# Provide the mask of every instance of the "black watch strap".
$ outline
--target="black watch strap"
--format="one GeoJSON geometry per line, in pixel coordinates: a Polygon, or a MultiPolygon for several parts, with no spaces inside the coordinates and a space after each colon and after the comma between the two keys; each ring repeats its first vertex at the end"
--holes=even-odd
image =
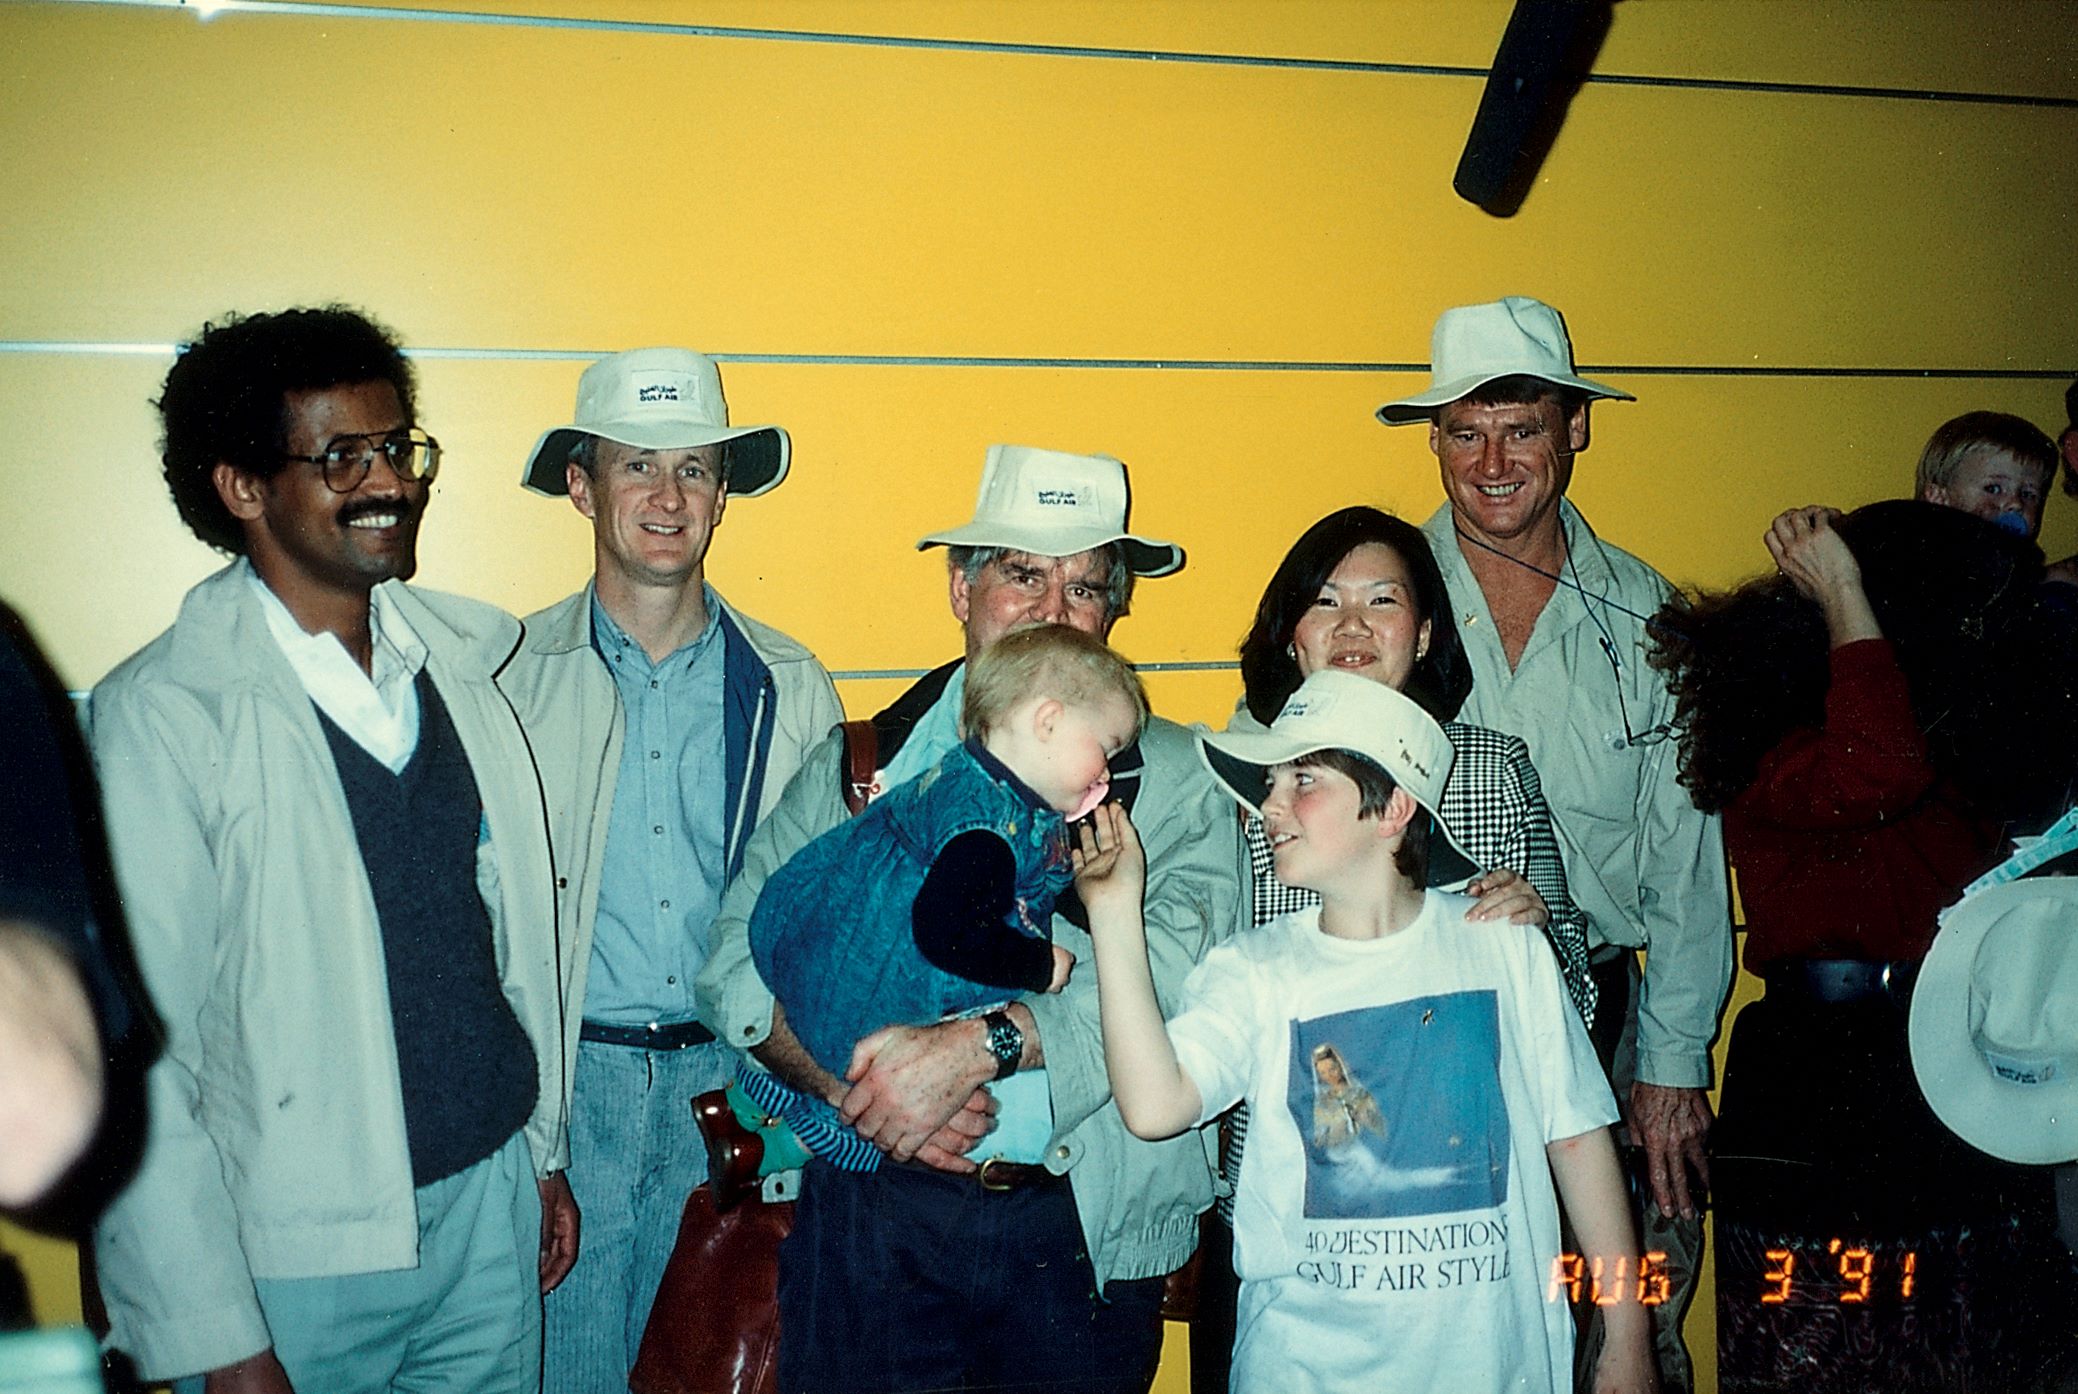
{"type": "Polygon", "coordinates": [[[987,1012],[982,1019],[986,1028],[986,1043],[988,1051],[996,1061],[995,1080],[1002,1080],[1013,1074],[1018,1068],[1024,1050],[1024,1033],[1005,1011],[987,1012]]]}

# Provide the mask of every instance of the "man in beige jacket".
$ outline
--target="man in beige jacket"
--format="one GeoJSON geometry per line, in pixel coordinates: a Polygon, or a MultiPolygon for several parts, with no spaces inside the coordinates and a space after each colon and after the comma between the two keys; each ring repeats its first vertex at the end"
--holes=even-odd
{"type": "Polygon", "coordinates": [[[577,1044],[563,1086],[570,1101],[570,1181],[583,1217],[583,1259],[546,1303],[545,1384],[557,1394],[623,1394],[689,1192],[706,1178],[706,1157],[687,1100],[728,1083],[737,1059],[697,1014],[692,989],[723,888],[742,863],[744,843],[812,749],[842,717],[832,683],[807,648],[727,604],[705,580],[705,560],[728,503],[773,489],[786,475],[790,441],[778,426],[730,427],[714,361],[685,349],[655,348],[624,351],[593,364],[581,376],[573,422],[542,434],[521,481],[542,494],[565,495],[593,527],[595,570],[591,584],[525,621],[527,640],[500,683],[511,694],[538,760],[547,796],[571,989],[566,1004],[566,1035],[577,1044]]]}
{"type": "Polygon", "coordinates": [[[526,739],[492,677],[520,642],[517,621],[490,606],[405,586],[440,449],[414,422],[412,372],[389,335],[354,312],[328,308],[254,316],[213,325],[175,362],[162,394],[165,475],[184,521],[235,561],[189,591],[174,625],[106,678],[92,697],[93,741],[114,861],[139,964],[165,1039],[148,1083],[149,1130],[139,1174],[104,1216],[94,1240],[113,1344],[178,1391],[533,1393],[539,1386],[540,1297],[574,1261],[577,1235],[564,1164],[560,983],[545,815],[526,739]]]}

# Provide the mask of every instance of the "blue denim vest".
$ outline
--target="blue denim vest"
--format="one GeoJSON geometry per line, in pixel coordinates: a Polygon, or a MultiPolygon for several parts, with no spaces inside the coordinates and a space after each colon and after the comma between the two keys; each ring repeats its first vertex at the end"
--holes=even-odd
{"type": "Polygon", "coordinates": [[[984,829],[1004,838],[1015,858],[1017,905],[1010,922],[1024,933],[1049,939],[1054,900],[1072,882],[1064,821],[973,740],[950,751],[936,767],[886,792],[866,810],[813,840],[766,881],[749,921],[751,948],[759,972],[783,1006],[789,1026],[819,1065],[842,1077],[857,1039],[889,1024],[921,1025],[1006,1000],[1005,989],[969,982],[927,962],[912,937],[912,910],[927,873],[945,844],[965,832],[984,829]]]}

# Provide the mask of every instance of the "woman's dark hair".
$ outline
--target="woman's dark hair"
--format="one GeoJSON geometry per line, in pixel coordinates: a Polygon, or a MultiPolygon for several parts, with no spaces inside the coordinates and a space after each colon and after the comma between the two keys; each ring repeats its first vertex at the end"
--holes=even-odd
{"type": "MultiPolygon", "coordinates": [[[[2040,551],[2031,543],[1970,514],[1913,500],[1871,504],[1840,519],[1837,529],[1855,555],[1878,623],[1897,654],[1934,770],[1960,789],[1982,816],[2017,823],[2039,823],[2065,806],[2078,765],[2078,625],[2069,612],[2042,600],[2040,551]]],[[[1727,591],[1669,603],[1654,620],[1652,663],[1667,674],[1680,746],[1680,777],[1698,807],[1709,813],[1726,808],[1752,783],[1762,758],[1793,730],[1821,726],[1830,676],[1828,634],[1821,611],[1782,576],[1768,576],[1727,591]]]]}
{"type": "Polygon", "coordinates": [[[1326,516],[1307,529],[1290,549],[1267,584],[1251,628],[1240,645],[1240,664],[1249,712],[1267,725],[1303,680],[1289,647],[1300,619],[1317,600],[1323,585],[1351,551],[1367,543],[1379,543],[1393,550],[1405,564],[1412,578],[1417,619],[1431,625],[1427,654],[1415,663],[1404,691],[1439,722],[1453,720],[1472,688],[1472,674],[1453,621],[1446,587],[1425,535],[1412,524],[1370,506],[1352,506],[1326,516]]]}
{"type": "Polygon", "coordinates": [[[394,387],[408,424],[415,421],[415,379],[410,365],[390,332],[358,312],[339,305],[229,318],[209,325],[176,358],[156,404],[163,422],[162,459],[164,475],[181,518],[202,541],[232,554],[245,553],[244,529],[223,505],[211,478],[220,461],[256,478],[271,478],[285,466],[287,394],[385,380],[394,387]]]}

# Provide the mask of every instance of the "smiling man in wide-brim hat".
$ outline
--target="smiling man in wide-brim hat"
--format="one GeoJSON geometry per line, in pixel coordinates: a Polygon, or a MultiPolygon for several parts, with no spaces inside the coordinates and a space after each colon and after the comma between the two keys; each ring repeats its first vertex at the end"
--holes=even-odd
{"type": "MultiPolygon", "coordinates": [[[[1566,496],[1576,458],[1589,444],[1590,405],[1630,394],[1577,372],[1566,324],[1556,308],[1528,296],[1444,310],[1433,330],[1430,386],[1381,406],[1376,415],[1389,426],[1426,422],[1447,502],[1423,525],[1448,590],[1474,683],[1459,719],[1519,736],[1528,744],[1558,827],[1569,888],[1585,913],[1599,1003],[1596,1045],[1635,1140],[1644,1149],[1650,1195],[1639,1213],[1647,1249],[1667,1251],[1672,1296],[1652,1309],[1662,1385],[1671,1392],[1689,1389],[1692,1375],[1679,1330],[1701,1256],[1712,1041],[1733,968],[1729,896],[1719,820],[1699,813],[1678,781],[1677,763],[1663,745],[1672,704],[1662,679],[1646,662],[1644,623],[1672,592],[1665,579],[1640,559],[1602,541],[1566,496]],[[1635,950],[1646,949],[1641,983],[1635,950]]],[[[1578,1351],[1584,1369],[1598,1354],[1599,1323],[1578,1351]]]]}
{"type": "Polygon", "coordinates": [[[574,1394],[623,1394],[688,1194],[706,1177],[706,1153],[686,1100],[727,1084],[737,1061],[698,1013],[692,991],[716,908],[752,832],[814,745],[842,716],[830,679],[806,647],[726,603],[703,575],[727,502],[768,493],[787,474],[790,439],[778,426],[731,427],[714,360],[683,348],[646,348],[615,354],[585,369],[571,423],[545,432],[530,453],[521,481],[539,494],[564,494],[593,527],[594,579],[579,592],[527,619],[523,648],[501,676],[533,743],[548,799],[563,951],[570,967],[563,1088],[570,1093],[570,1182],[583,1216],[583,1262],[546,1303],[545,1387],[574,1394]]]}

